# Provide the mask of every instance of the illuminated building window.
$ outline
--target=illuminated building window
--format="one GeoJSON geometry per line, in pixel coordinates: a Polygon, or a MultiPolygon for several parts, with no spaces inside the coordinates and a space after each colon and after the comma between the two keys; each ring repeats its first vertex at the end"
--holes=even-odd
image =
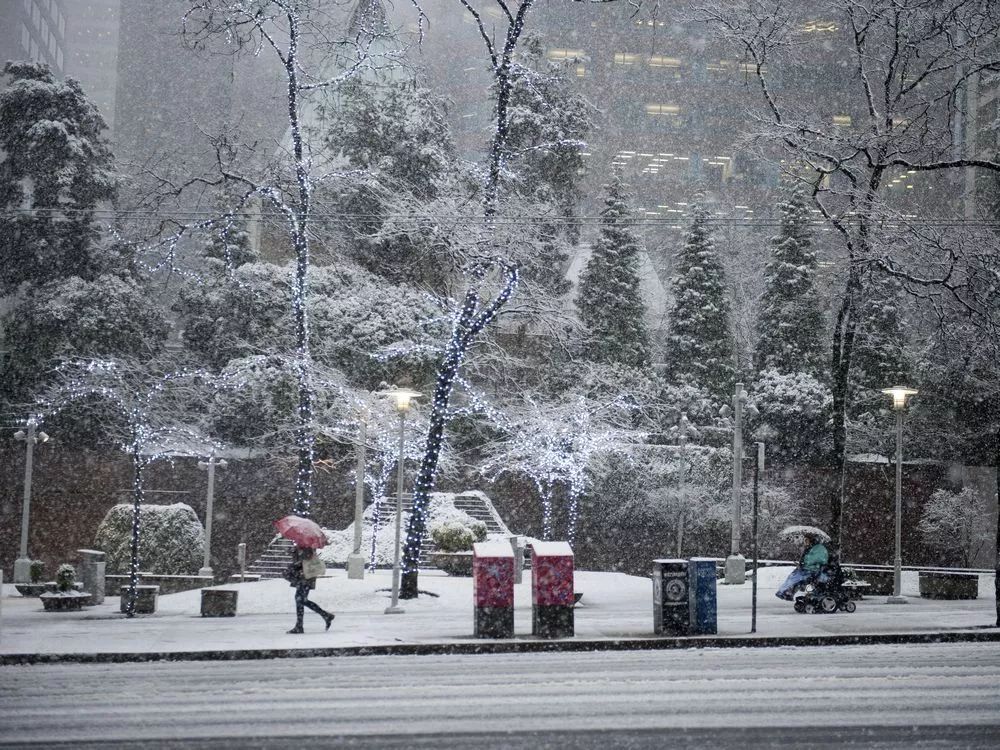
{"type": "Polygon", "coordinates": [[[836,32],[839,28],[836,23],[832,21],[816,20],[806,21],[806,23],[800,27],[800,31],[804,33],[829,33],[836,32]]]}
{"type": "Polygon", "coordinates": [[[850,127],[852,124],[852,120],[851,116],[847,115],[834,115],[832,119],[834,125],[844,127],[850,127]]]}
{"type": "Polygon", "coordinates": [[[680,112],[680,107],[677,105],[653,103],[647,103],[645,106],[645,110],[647,114],[657,116],[677,116],[680,112]]]}
{"type": "Polygon", "coordinates": [[[578,65],[575,69],[575,73],[577,77],[584,77],[586,73],[585,67],[582,65],[578,65]]]}
{"type": "Polygon", "coordinates": [[[553,48],[546,51],[546,57],[551,61],[580,60],[584,58],[584,50],[577,49],[553,48]]]}
{"type": "Polygon", "coordinates": [[[678,68],[681,67],[681,59],[672,57],[667,57],[660,55],[651,55],[648,62],[650,67],[678,68]]]}
{"type": "Polygon", "coordinates": [[[707,70],[714,72],[723,72],[729,70],[733,64],[729,61],[723,60],[709,62],[706,66],[707,70]]]}
{"type": "MultiPolygon", "coordinates": [[[[742,73],[756,73],[757,69],[756,64],[752,63],[741,63],[739,66],[739,71],[742,73]]],[[[761,66],[760,71],[763,75],[767,73],[767,66],[761,66]]]]}
{"type": "Polygon", "coordinates": [[[614,56],[614,62],[618,65],[636,65],[639,61],[639,54],[617,52],[614,56]]]}

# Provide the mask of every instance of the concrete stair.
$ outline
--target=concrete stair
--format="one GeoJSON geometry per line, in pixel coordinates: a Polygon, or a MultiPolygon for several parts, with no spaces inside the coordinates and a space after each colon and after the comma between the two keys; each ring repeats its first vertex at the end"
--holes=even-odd
{"type": "Polygon", "coordinates": [[[291,541],[277,535],[267,547],[262,555],[247,568],[247,574],[260,575],[261,579],[268,579],[281,578],[284,572],[292,562],[292,552],[295,546],[291,541]]]}
{"type": "MultiPolygon", "coordinates": [[[[454,506],[475,519],[484,522],[489,534],[512,535],[490,500],[483,495],[477,494],[460,494],[455,496],[454,506]]],[[[395,524],[396,497],[382,498],[376,521],[376,529],[395,524]]],[[[420,563],[420,567],[435,567],[429,563],[429,556],[438,550],[428,533],[422,541],[420,563]]],[[[412,494],[404,494],[402,500],[403,523],[405,532],[406,517],[412,507],[412,494]]],[[[370,507],[369,513],[375,509],[370,507]]],[[[434,524],[432,519],[428,525],[434,524]]]]}

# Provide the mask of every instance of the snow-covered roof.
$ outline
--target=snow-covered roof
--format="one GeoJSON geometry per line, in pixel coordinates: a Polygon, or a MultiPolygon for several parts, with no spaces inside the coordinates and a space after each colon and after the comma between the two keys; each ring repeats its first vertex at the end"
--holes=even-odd
{"type": "Polygon", "coordinates": [[[531,545],[535,555],[549,557],[572,557],[574,553],[568,542],[562,541],[536,541],[531,545]]]}
{"type": "Polygon", "coordinates": [[[514,554],[512,546],[501,542],[480,542],[473,545],[474,556],[480,558],[513,558],[514,554]]]}

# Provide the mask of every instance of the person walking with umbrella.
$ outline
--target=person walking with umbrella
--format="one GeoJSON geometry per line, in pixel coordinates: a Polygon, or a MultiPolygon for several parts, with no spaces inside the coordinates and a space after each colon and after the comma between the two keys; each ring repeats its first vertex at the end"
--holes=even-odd
{"type": "Polygon", "coordinates": [[[285,577],[295,590],[296,624],[288,633],[293,634],[300,634],[304,632],[303,624],[304,610],[307,607],[321,616],[325,623],[325,629],[329,630],[335,616],[309,600],[309,592],[316,588],[316,579],[325,573],[325,566],[316,554],[315,549],[326,545],[326,538],[319,526],[310,520],[295,516],[287,516],[274,524],[281,535],[295,543],[291,563],[285,573],[285,577]]]}

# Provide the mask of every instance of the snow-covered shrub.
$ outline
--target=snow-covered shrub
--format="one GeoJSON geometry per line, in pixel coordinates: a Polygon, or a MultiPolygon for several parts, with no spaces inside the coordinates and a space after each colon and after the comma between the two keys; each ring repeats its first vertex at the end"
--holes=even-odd
{"type": "Polygon", "coordinates": [[[66,592],[72,589],[76,579],[76,570],[71,564],[65,563],[58,568],[56,576],[56,583],[59,591],[66,592]]]}
{"type": "MultiPolygon", "coordinates": [[[[202,561],[205,540],[203,526],[191,507],[183,502],[170,505],[146,505],[141,508],[140,519],[139,561],[142,570],[160,574],[191,574],[198,570],[202,561]]],[[[132,527],[132,505],[120,504],[110,509],[101,523],[96,534],[95,547],[106,552],[107,573],[125,573],[129,570],[132,527]]]]}
{"type": "Polygon", "coordinates": [[[760,415],[749,420],[748,428],[751,434],[765,423],[774,434],[766,441],[768,454],[772,459],[793,463],[818,461],[825,455],[832,398],[829,388],[808,373],[800,372],[788,374],[769,369],[760,372],[752,389],[752,399],[760,415]]]}
{"type": "Polygon", "coordinates": [[[941,563],[945,565],[959,565],[968,568],[986,548],[992,539],[989,522],[989,510],[986,496],[972,488],[967,487],[957,492],[941,489],[934,492],[924,508],[918,528],[923,535],[926,544],[942,555],[941,563]]]}
{"type": "Polygon", "coordinates": [[[476,520],[467,525],[457,521],[450,521],[433,526],[430,531],[431,537],[441,552],[459,552],[470,551],[474,543],[485,541],[487,533],[486,525],[480,521],[476,520]]]}
{"type": "Polygon", "coordinates": [[[32,583],[38,583],[42,581],[45,566],[43,560],[31,560],[29,570],[30,578],[32,583]]]}

